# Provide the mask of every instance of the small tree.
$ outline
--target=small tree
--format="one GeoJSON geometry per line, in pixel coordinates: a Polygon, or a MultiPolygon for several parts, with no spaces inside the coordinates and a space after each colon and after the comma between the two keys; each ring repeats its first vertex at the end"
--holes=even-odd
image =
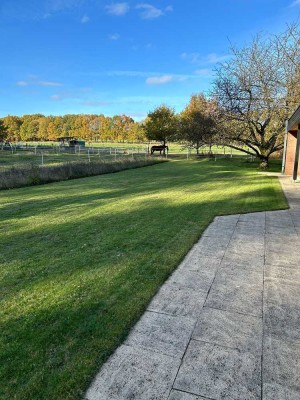
{"type": "MultiPolygon", "coordinates": [[[[175,137],[177,130],[177,119],[174,110],[165,105],[161,105],[153,111],[149,113],[144,124],[144,128],[146,137],[150,140],[154,140],[161,141],[165,147],[167,141],[175,137]]],[[[165,150],[163,150],[163,151],[165,155],[165,150]]]]}
{"type": "Polygon", "coordinates": [[[196,95],[193,95],[189,103],[181,114],[179,128],[179,133],[178,138],[185,141],[189,147],[192,147],[196,149],[196,153],[199,154],[199,148],[204,145],[207,144],[211,145],[213,135],[216,131],[215,127],[216,127],[214,115],[216,107],[213,101],[207,100],[203,94],[196,95]]]}

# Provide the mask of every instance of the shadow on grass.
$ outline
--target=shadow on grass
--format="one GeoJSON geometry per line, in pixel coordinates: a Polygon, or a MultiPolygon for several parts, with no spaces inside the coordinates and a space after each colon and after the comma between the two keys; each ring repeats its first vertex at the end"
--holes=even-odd
{"type": "Polygon", "coordinates": [[[216,215],[284,208],[286,204],[275,178],[263,177],[234,168],[224,173],[221,166],[199,170],[203,164],[168,163],[147,169],[123,172],[118,174],[51,185],[47,187],[15,190],[6,195],[8,204],[2,207],[1,219],[10,229],[9,235],[3,235],[0,240],[2,251],[0,257],[3,264],[1,285],[2,289],[2,323],[0,337],[1,398],[28,399],[79,399],[100,366],[123,339],[144,310],[151,298],[216,215]],[[23,231],[17,229],[20,217],[28,218],[23,231]],[[66,218],[62,219],[61,211],[66,212],[66,218]],[[77,206],[70,211],[70,205],[77,206]]]}
{"type": "Polygon", "coordinates": [[[211,183],[212,186],[219,185],[226,187],[226,180],[230,182],[233,178],[248,185],[247,179],[254,177],[267,180],[272,178],[259,176],[252,170],[246,172],[241,168],[239,164],[230,164],[226,159],[221,163],[217,164],[207,160],[196,161],[199,166],[204,168],[190,174],[186,175],[186,169],[188,170],[190,166],[183,166],[179,174],[174,175],[172,170],[165,168],[166,164],[156,165],[146,169],[144,168],[140,171],[122,171],[117,173],[119,180],[111,179],[111,175],[83,178],[72,181],[49,184],[44,186],[10,190],[8,196],[11,201],[5,206],[5,198],[7,193],[0,193],[0,199],[3,194],[3,205],[0,207],[1,211],[0,220],[4,221],[8,217],[16,210],[18,218],[26,218],[35,214],[34,206],[42,207],[47,211],[53,207],[57,208],[71,205],[79,205],[80,207],[89,206],[94,201],[116,200],[120,197],[129,195],[133,197],[154,194],[163,190],[168,191],[178,188],[191,191],[198,188],[199,184],[203,184],[201,192],[210,191],[211,187],[205,188],[205,183],[211,183]],[[29,189],[31,194],[30,200],[24,200],[29,189]],[[132,173],[134,174],[134,182],[132,182],[132,173]],[[228,170],[224,170],[224,166],[228,166],[228,170]],[[185,174],[185,182],[181,180],[185,174]],[[161,176],[163,172],[167,176],[161,176]],[[9,211],[8,215],[5,211],[9,211]]]}

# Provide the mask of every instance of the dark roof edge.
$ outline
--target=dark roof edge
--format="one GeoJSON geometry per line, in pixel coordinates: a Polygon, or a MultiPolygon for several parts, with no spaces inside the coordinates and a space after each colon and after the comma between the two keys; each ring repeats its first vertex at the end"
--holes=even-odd
{"type": "Polygon", "coordinates": [[[289,119],[288,118],[287,129],[288,131],[293,130],[297,130],[300,123],[300,105],[289,119]]]}

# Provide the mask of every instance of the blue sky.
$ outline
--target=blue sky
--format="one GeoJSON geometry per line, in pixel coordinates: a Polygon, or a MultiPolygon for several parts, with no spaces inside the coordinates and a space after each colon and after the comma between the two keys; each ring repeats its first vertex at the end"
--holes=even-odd
{"type": "Polygon", "coordinates": [[[287,24],[300,18],[300,0],[153,0],[147,1],[65,0],[0,0],[0,116],[39,113],[47,115],[61,115],[69,113],[102,113],[106,115],[127,114],[139,121],[158,105],[165,103],[181,111],[188,102],[192,93],[203,92],[208,93],[213,79],[213,70],[217,63],[229,59],[229,41],[238,46],[243,46],[258,32],[278,33],[284,30],[287,24]]]}

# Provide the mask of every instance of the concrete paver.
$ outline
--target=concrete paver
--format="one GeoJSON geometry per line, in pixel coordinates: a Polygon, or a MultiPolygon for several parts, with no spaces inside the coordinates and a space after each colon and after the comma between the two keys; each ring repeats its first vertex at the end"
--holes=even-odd
{"type": "Polygon", "coordinates": [[[270,384],[266,383],[263,387],[263,399],[266,400],[273,400],[277,399],[277,400],[281,399],[286,400],[300,400],[300,393],[284,386],[279,385],[275,383],[270,384]]]}
{"type": "Polygon", "coordinates": [[[265,302],[264,307],[264,331],[266,336],[271,336],[278,339],[284,338],[286,340],[300,343],[300,310],[286,305],[281,305],[265,302]]]}
{"type": "Polygon", "coordinates": [[[275,211],[216,217],[177,269],[158,292],[149,305],[147,311],[133,329],[124,344],[120,346],[101,369],[84,397],[89,400],[216,400],[221,399],[300,400],[300,253],[297,246],[300,233],[300,185],[292,183],[290,178],[281,176],[280,180],[291,209],[275,211]]]}
{"type": "Polygon", "coordinates": [[[261,282],[255,285],[248,284],[243,282],[243,283],[228,279],[226,282],[220,282],[216,281],[212,286],[211,290],[205,303],[205,306],[213,308],[236,312],[254,316],[262,317],[262,294],[263,290],[261,282]]]}
{"type": "Polygon", "coordinates": [[[260,356],[230,348],[222,346],[191,340],[174,384],[174,388],[194,394],[214,399],[225,398],[238,400],[243,399],[259,399],[261,394],[261,361],[260,356]]]}
{"type": "Polygon", "coordinates": [[[207,292],[193,290],[187,287],[181,287],[175,284],[167,284],[162,287],[157,294],[153,299],[148,307],[148,311],[167,314],[175,316],[175,315],[188,316],[193,318],[197,318],[203,306],[207,296],[207,292]]]}
{"type": "Polygon", "coordinates": [[[136,325],[125,342],[128,346],[145,348],[157,352],[179,358],[183,356],[196,321],[190,318],[179,316],[173,316],[147,311],[142,317],[136,325]]]}
{"type": "Polygon", "coordinates": [[[85,398],[91,400],[122,400],[126,399],[135,400],[148,400],[167,399],[171,390],[180,362],[180,359],[175,358],[139,348],[122,345],[118,348],[99,373],[86,394],[85,398]]]}
{"type": "Polygon", "coordinates": [[[220,310],[204,307],[198,320],[192,336],[193,339],[209,343],[216,344],[226,347],[238,349],[238,350],[261,355],[262,349],[262,336],[263,326],[261,318],[220,310]]]}
{"type": "Polygon", "coordinates": [[[177,284],[177,285],[195,290],[200,291],[208,292],[214,279],[215,275],[215,269],[201,269],[197,271],[189,270],[183,270],[181,269],[174,272],[169,281],[171,283],[177,284]]]}
{"type": "Polygon", "coordinates": [[[266,336],[264,340],[263,359],[263,382],[270,385],[274,383],[294,391],[299,394],[300,392],[300,343],[289,342],[283,336],[280,341],[272,336],[266,336]]]}
{"type": "Polygon", "coordinates": [[[190,394],[185,392],[181,392],[173,389],[168,400],[210,400],[208,399],[203,397],[190,394]]]}

